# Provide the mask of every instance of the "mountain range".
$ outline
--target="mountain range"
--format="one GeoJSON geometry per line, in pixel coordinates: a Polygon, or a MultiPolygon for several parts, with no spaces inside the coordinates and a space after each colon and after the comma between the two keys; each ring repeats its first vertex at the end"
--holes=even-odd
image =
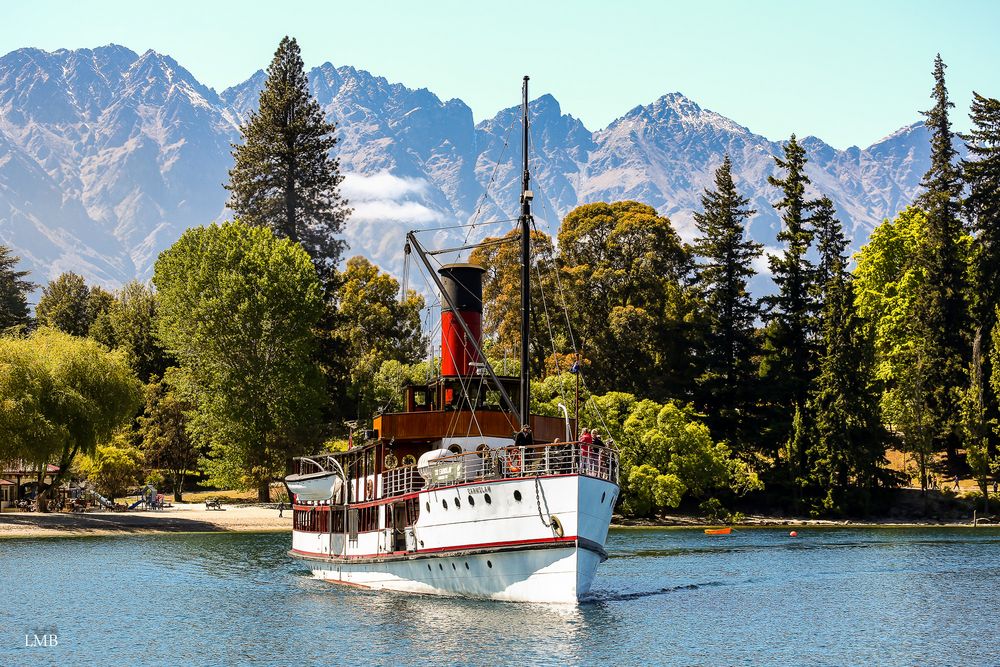
{"type": "MultiPolygon", "coordinates": [[[[232,162],[231,144],[240,141],[239,124],[255,106],[266,75],[263,71],[220,93],[204,85],[172,58],[150,50],[140,55],[119,45],[48,52],[27,47],[0,57],[0,241],[13,247],[38,284],[72,269],[94,283],[114,287],[134,277],[149,279],[156,256],[187,228],[229,217],[223,185],[232,162]]],[[[520,109],[516,105],[476,124],[470,107],[458,99],[444,101],[425,88],[413,89],[355,68],[327,63],[308,71],[311,90],[329,119],[337,122],[338,154],[347,177],[342,187],[354,210],[345,232],[352,254],[364,254],[388,270],[400,272],[404,231],[436,228],[427,243],[445,244],[507,231],[517,213],[520,182],[520,109]],[[477,226],[455,230],[436,229],[471,222],[477,226]]],[[[592,132],[548,94],[530,102],[533,186],[538,227],[554,233],[562,216],[581,203],[630,199],[646,202],[671,218],[684,239],[694,237],[692,213],[726,153],[732,157],[735,182],[758,212],[747,225],[750,236],[773,249],[780,221],[770,203],[778,198],[766,181],[783,146],[675,92],[628,111],[605,128],[592,132]]],[[[929,141],[923,123],[914,123],[867,147],[837,150],[812,135],[802,138],[814,191],[831,197],[856,249],[876,225],[913,201],[929,162],[929,141]]],[[[512,101],[516,101],[519,81],[512,81],[512,101]]]]}

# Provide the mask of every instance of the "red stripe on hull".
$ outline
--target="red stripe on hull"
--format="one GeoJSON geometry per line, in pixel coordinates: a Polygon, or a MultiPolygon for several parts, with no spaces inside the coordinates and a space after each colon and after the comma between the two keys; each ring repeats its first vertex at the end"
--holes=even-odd
{"type": "MultiPolygon", "coordinates": [[[[391,557],[409,554],[418,556],[444,553],[452,551],[463,551],[477,549],[501,548],[515,546],[528,546],[542,544],[549,544],[573,542],[577,540],[577,536],[565,536],[558,538],[542,538],[526,540],[517,540],[502,542],[493,542],[452,546],[429,549],[422,549],[411,552],[386,552],[374,554],[354,554],[333,556],[337,559],[365,559],[391,557]]],[[[329,558],[329,554],[305,551],[292,548],[292,552],[311,557],[329,558]]]]}

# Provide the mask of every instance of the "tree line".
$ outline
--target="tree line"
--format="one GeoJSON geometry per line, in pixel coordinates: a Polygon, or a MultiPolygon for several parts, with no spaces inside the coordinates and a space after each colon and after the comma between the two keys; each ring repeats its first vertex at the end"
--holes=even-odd
{"type": "MultiPolygon", "coordinates": [[[[582,420],[615,440],[622,454],[624,511],[645,516],[689,502],[722,519],[741,495],[789,512],[840,515],[883,511],[885,491],[908,481],[886,464],[888,447],[911,455],[924,490],[939,453],[953,472],[971,472],[985,497],[997,470],[1000,328],[996,327],[1000,249],[1000,101],[976,94],[971,107],[972,131],[958,139],[952,131],[941,57],[934,64],[933,106],[925,115],[931,138],[931,165],[916,203],[880,225],[854,259],[833,202],[808,181],[806,152],[793,134],[776,160],[774,208],[781,216],[780,251],[767,258],[774,293],[756,300],[747,287],[764,259],[762,246],[746,237],[747,222],[756,214],[735,181],[726,156],[695,213],[697,239],[684,244],[668,219],[640,202],[592,203],[567,214],[555,238],[533,231],[531,367],[534,411],[559,416],[558,404],[570,405],[581,378],[582,420]],[[969,156],[961,162],[954,146],[964,140],[969,156]]],[[[426,381],[438,371],[420,326],[424,300],[361,256],[342,261],[342,230],[351,208],[341,195],[335,131],[308,90],[298,44],[286,37],[275,53],[257,110],[245,120],[228,187],[235,221],[190,229],[156,261],[151,287],[134,281],[113,294],[68,273],[47,284],[32,319],[24,296],[34,288],[7,249],[0,250],[0,326],[5,327],[0,370],[0,457],[70,464],[78,452],[88,469],[120,481],[122,468],[156,469],[170,477],[178,498],[186,475],[198,470],[213,485],[255,489],[263,501],[292,456],[327,446],[343,433],[343,421],[398,407],[400,385],[426,381]],[[50,362],[55,350],[67,360],[84,358],[114,385],[106,414],[87,403],[81,376],[62,372],[50,362]],[[30,406],[52,432],[29,435],[22,406],[30,406]],[[77,413],[63,411],[62,395],[78,393],[77,413]]],[[[470,258],[486,267],[484,327],[487,356],[508,373],[516,373],[519,342],[518,253],[512,243],[487,243],[470,258]]]]}

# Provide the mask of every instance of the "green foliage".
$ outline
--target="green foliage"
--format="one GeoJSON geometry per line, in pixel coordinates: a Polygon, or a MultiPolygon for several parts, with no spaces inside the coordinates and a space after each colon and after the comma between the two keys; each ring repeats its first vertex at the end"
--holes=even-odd
{"type": "MultiPolygon", "coordinates": [[[[510,360],[519,365],[520,354],[521,286],[520,231],[515,229],[503,237],[486,239],[470,256],[470,261],[485,268],[483,279],[483,336],[491,342],[491,355],[510,360]]],[[[562,349],[568,344],[561,295],[556,280],[555,252],[551,237],[540,231],[531,231],[532,250],[531,287],[531,338],[529,348],[532,375],[541,375],[552,350],[550,331],[562,349]]]]}
{"type": "Polygon", "coordinates": [[[286,458],[306,449],[314,439],[321,397],[318,372],[313,360],[315,341],[313,330],[323,309],[320,285],[310,259],[299,245],[276,237],[267,229],[235,222],[190,229],[157,260],[153,281],[160,298],[157,334],[165,349],[180,362],[180,371],[171,380],[182,398],[193,406],[189,431],[196,442],[208,447],[207,470],[211,483],[230,488],[258,488],[262,501],[268,498],[268,482],[284,470],[286,458]]]}
{"type": "Polygon", "coordinates": [[[348,390],[342,408],[343,416],[358,417],[370,415],[385,397],[384,388],[376,388],[376,376],[385,361],[394,360],[404,364],[415,364],[421,359],[427,340],[421,335],[420,312],[424,306],[423,297],[411,290],[399,301],[400,287],[398,281],[363,257],[358,256],[348,260],[346,268],[338,277],[340,287],[337,297],[336,325],[331,334],[338,342],[344,356],[340,361],[345,371],[348,390]]]}
{"type": "Polygon", "coordinates": [[[767,389],[766,399],[771,409],[764,440],[772,449],[785,442],[791,434],[791,416],[806,404],[810,384],[815,371],[816,298],[815,285],[815,268],[806,255],[814,238],[807,213],[816,205],[805,198],[805,188],[810,182],[805,173],[806,158],[804,149],[793,134],[784,148],[784,158],[775,157],[776,164],[784,173],[783,177],[769,177],[769,184],[781,190],[782,198],[773,205],[781,214],[782,226],[776,240],[785,244],[783,254],[769,257],[772,278],[779,292],[765,299],[765,341],[760,373],[767,389]]]}
{"type": "Polygon", "coordinates": [[[380,412],[399,412],[404,410],[402,387],[409,384],[420,385],[426,385],[439,375],[439,369],[435,363],[426,361],[410,364],[403,363],[396,359],[388,359],[383,362],[373,377],[371,386],[374,398],[380,412]]]}
{"type": "Polygon", "coordinates": [[[570,316],[577,338],[587,349],[597,350],[587,377],[595,390],[616,389],[661,398],[682,396],[689,392],[692,369],[697,300],[685,282],[692,268],[691,258],[669,221],[651,207],[632,201],[587,204],[571,211],[563,221],[558,238],[563,286],[568,294],[570,316]]]}
{"type": "Polygon", "coordinates": [[[13,327],[24,326],[30,324],[30,318],[27,301],[27,295],[35,288],[34,284],[25,279],[30,272],[15,270],[21,258],[12,255],[10,247],[0,244],[0,332],[13,327]]]}
{"type": "Polygon", "coordinates": [[[997,425],[997,421],[987,417],[985,393],[986,387],[983,372],[983,340],[980,332],[974,340],[972,360],[969,369],[969,384],[962,396],[961,405],[961,430],[962,440],[965,447],[967,463],[979,487],[984,499],[984,509],[988,511],[989,485],[990,478],[1000,472],[1000,457],[990,447],[990,433],[997,425]]]}
{"type": "Polygon", "coordinates": [[[756,474],[743,462],[732,456],[730,449],[724,444],[713,441],[710,432],[691,408],[669,403],[662,405],[647,399],[634,404],[624,424],[621,442],[621,458],[629,507],[638,514],[647,514],[666,507],[676,507],[685,494],[701,500],[716,492],[729,492],[739,495],[763,488],[756,474]]]}
{"type": "Polygon", "coordinates": [[[968,332],[969,315],[966,301],[968,258],[963,240],[963,227],[959,216],[962,187],[948,110],[955,105],[949,101],[944,79],[945,66],[939,54],[935,60],[933,75],[935,83],[931,97],[935,103],[932,109],[924,113],[931,136],[931,165],[922,182],[925,190],[917,201],[927,214],[925,240],[915,258],[926,274],[926,285],[916,295],[914,316],[919,319],[927,339],[928,406],[934,417],[933,436],[937,442],[947,448],[951,462],[955,462],[960,392],[965,383],[964,370],[967,366],[970,343],[968,332]]]}
{"type": "Polygon", "coordinates": [[[26,338],[0,338],[0,457],[20,458],[35,464],[55,463],[61,468],[56,483],[66,474],[78,453],[92,454],[99,443],[108,441],[114,432],[132,419],[141,399],[141,386],[119,352],[110,352],[92,340],[82,339],[48,328],[41,328],[26,338]]]}
{"type": "Polygon", "coordinates": [[[153,377],[162,377],[169,364],[169,359],[156,337],[157,301],[156,293],[148,286],[137,281],[130,281],[116,294],[102,317],[97,320],[91,330],[92,338],[96,327],[106,327],[109,346],[116,347],[123,351],[130,364],[143,382],[150,382],[153,377]]]}
{"type": "Polygon", "coordinates": [[[732,179],[730,159],[727,155],[715,176],[715,191],[707,190],[701,199],[702,212],[693,214],[700,234],[693,248],[699,259],[696,269],[697,286],[704,304],[706,330],[702,371],[697,379],[699,403],[713,432],[740,449],[750,447],[753,409],[757,394],[755,356],[758,346],[754,324],[760,311],[748,292],[748,281],[755,273],[752,263],[761,253],[762,245],[745,237],[745,223],[755,212],[749,205],[749,200],[739,194],[732,179]]]}
{"type": "Polygon", "coordinates": [[[114,438],[113,442],[105,445],[98,445],[93,455],[83,457],[79,466],[80,473],[95,486],[98,492],[113,501],[128,493],[130,487],[137,485],[142,479],[144,459],[140,450],[128,444],[127,436],[120,434],[114,438]]]}
{"type": "Polygon", "coordinates": [[[175,501],[181,502],[185,476],[197,466],[200,452],[187,431],[187,414],[192,407],[184,402],[170,383],[171,378],[177,378],[178,370],[172,368],[165,379],[155,379],[145,387],[145,410],[138,420],[138,433],[146,459],[151,466],[166,470],[170,475],[175,501]]]}
{"type": "Polygon", "coordinates": [[[229,171],[230,181],[226,186],[231,194],[228,205],[246,224],[269,227],[277,236],[300,243],[312,259],[322,284],[329,290],[346,243],[338,237],[350,210],[338,191],[343,178],[339,168],[339,160],[330,154],[337,143],[334,124],[325,121],[321,108],[309,91],[308,82],[297,41],[286,36],[281,42],[267,71],[267,78],[260,94],[258,109],[251,112],[241,128],[243,145],[233,145],[234,167],[229,171]]]}
{"type": "Polygon", "coordinates": [[[62,274],[43,288],[43,292],[36,309],[36,315],[39,325],[51,327],[72,335],[82,337],[87,336],[94,319],[95,311],[90,304],[91,291],[82,277],[72,272],[62,274]]]}

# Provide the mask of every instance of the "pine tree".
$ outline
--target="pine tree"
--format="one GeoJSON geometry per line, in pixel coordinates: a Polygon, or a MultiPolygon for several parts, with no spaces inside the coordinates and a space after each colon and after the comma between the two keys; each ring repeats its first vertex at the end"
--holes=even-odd
{"type": "Polygon", "coordinates": [[[854,306],[854,294],[844,252],[848,243],[841,225],[834,215],[832,202],[824,197],[817,204],[813,218],[817,233],[820,258],[818,273],[823,281],[819,290],[822,305],[819,373],[815,380],[810,412],[814,415],[816,437],[806,457],[809,461],[811,484],[825,494],[817,500],[816,511],[842,513],[848,509],[848,491],[853,482],[860,492],[862,504],[866,504],[883,456],[885,439],[878,410],[878,395],[873,386],[873,346],[866,336],[854,306]]]}
{"type": "Polygon", "coordinates": [[[708,190],[701,196],[702,212],[693,215],[700,234],[693,246],[700,260],[696,267],[697,284],[705,305],[707,324],[702,375],[697,379],[702,406],[714,436],[730,442],[738,451],[744,449],[749,439],[749,420],[755,395],[756,369],[753,362],[757,349],[754,323],[760,311],[748,291],[748,281],[755,273],[752,263],[761,253],[762,245],[746,238],[745,221],[757,212],[749,207],[750,201],[739,194],[732,179],[730,159],[727,155],[715,175],[715,190],[708,190]]]}
{"type": "MultiPolygon", "coordinates": [[[[984,343],[989,340],[989,333],[993,328],[995,311],[1000,299],[1000,100],[988,98],[973,92],[974,97],[970,115],[973,125],[971,132],[963,136],[970,156],[975,159],[962,161],[962,174],[969,191],[964,205],[975,235],[977,250],[976,285],[972,293],[976,306],[975,311],[977,324],[982,327],[984,343]]],[[[988,348],[984,352],[984,357],[988,355],[988,348]]]]}
{"type": "Polygon", "coordinates": [[[36,309],[37,320],[40,325],[54,328],[74,336],[86,337],[90,330],[94,314],[90,302],[91,290],[87,286],[84,278],[72,272],[62,274],[43,288],[43,292],[36,309]]]}
{"type": "Polygon", "coordinates": [[[30,318],[27,301],[27,294],[37,286],[24,279],[29,275],[29,271],[18,271],[14,269],[21,259],[13,255],[10,248],[4,245],[0,245],[0,331],[17,326],[24,326],[30,324],[30,318]]]}
{"type": "Polygon", "coordinates": [[[811,378],[814,374],[816,311],[814,283],[816,270],[807,256],[813,237],[808,214],[813,205],[805,196],[805,186],[810,182],[804,171],[807,162],[804,150],[793,135],[784,149],[784,158],[775,157],[776,165],[786,173],[783,178],[769,176],[769,183],[782,191],[782,198],[773,205],[782,215],[782,228],[776,238],[786,244],[783,255],[770,257],[769,262],[773,280],[778,290],[777,294],[766,298],[764,318],[766,322],[764,352],[760,373],[767,385],[772,410],[770,442],[775,447],[786,442],[791,432],[791,417],[797,410],[801,411],[806,405],[811,378]]]}
{"type": "Polygon", "coordinates": [[[338,237],[351,210],[338,190],[343,179],[338,160],[330,154],[338,141],[335,135],[336,124],[327,122],[318,103],[309,91],[304,66],[297,41],[286,36],[281,42],[268,69],[268,76],[260,96],[258,111],[252,111],[241,129],[244,145],[233,145],[235,162],[227,188],[231,193],[228,205],[241,220],[249,224],[269,227],[276,235],[300,243],[311,257],[328,292],[346,243],[338,237]]]}
{"type": "Polygon", "coordinates": [[[930,408],[934,418],[933,434],[936,442],[946,448],[951,464],[955,464],[957,437],[958,397],[965,382],[965,370],[970,347],[966,337],[968,318],[966,303],[965,267],[959,243],[963,231],[959,215],[962,186],[948,110],[955,105],[949,101],[944,76],[945,65],[938,54],[933,71],[935,83],[931,96],[935,103],[924,115],[931,134],[931,166],[922,181],[924,191],[917,201],[927,213],[926,243],[920,256],[916,258],[926,273],[928,283],[919,296],[915,311],[928,330],[928,388],[930,392],[930,408]]]}

